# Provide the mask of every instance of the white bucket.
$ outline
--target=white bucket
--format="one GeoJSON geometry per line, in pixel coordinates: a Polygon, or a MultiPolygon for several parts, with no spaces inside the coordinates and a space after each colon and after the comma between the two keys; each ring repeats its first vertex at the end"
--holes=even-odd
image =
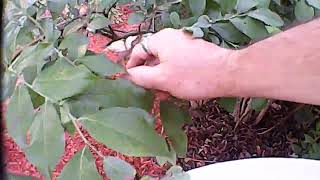
{"type": "Polygon", "coordinates": [[[294,158],[251,158],[253,159],[248,159],[232,161],[218,163],[191,170],[187,172],[190,176],[190,180],[320,180],[320,161],[294,158]]]}

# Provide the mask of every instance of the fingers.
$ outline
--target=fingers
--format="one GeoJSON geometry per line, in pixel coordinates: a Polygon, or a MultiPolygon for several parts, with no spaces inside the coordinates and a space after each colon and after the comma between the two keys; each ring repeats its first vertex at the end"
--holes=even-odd
{"type": "Polygon", "coordinates": [[[149,89],[156,89],[163,90],[164,79],[161,75],[161,71],[160,66],[151,67],[149,66],[138,66],[127,70],[129,74],[129,79],[139,86],[142,86],[149,89]]]}

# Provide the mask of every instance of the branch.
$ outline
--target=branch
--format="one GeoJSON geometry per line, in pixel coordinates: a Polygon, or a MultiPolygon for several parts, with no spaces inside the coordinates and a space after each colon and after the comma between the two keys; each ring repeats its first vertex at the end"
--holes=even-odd
{"type": "Polygon", "coordinates": [[[80,129],[77,123],[76,122],[74,117],[69,113],[69,116],[72,122],[80,136],[86,145],[87,145],[102,158],[104,158],[104,155],[93,146],[86,138],[80,129]]]}
{"type": "Polygon", "coordinates": [[[39,28],[43,35],[45,34],[45,31],[42,27],[39,22],[36,21],[33,17],[29,16],[26,17],[32,22],[39,28]]]}
{"type": "Polygon", "coordinates": [[[268,100],[268,101],[265,107],[261,110],[254,123],[254,125],[258,125],[262,120],[269,108],[272,104],[274,101],[275,100],[268,100]]]}

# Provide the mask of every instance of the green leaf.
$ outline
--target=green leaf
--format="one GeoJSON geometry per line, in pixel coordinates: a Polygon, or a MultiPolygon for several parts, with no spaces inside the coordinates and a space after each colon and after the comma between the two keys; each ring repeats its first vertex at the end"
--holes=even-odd
{"type": "Polygon", "coordinates": [[[237,0],[236,8],[237,12],[238,13],[242,13],[247,11],[257,6],[258,4],[259,3],[255,0],[237,0]]]}
{"type": "Polygon", "coordinates": [[[25,176],[17,175],[9,173],[7,176],[8,180],[37,180],[39,179],[29,176],[25,176]]]}
{"type": "Polygon", "coordinates": [[[220,7],[226,12],[230,12],[236,7],[237,1],[238,0],[214,0],[219,3],[220,7]]]}
{"type": "Polygon", "coordinates": [[[300,154],[302,152],[302,148],[298,145],[297,144],[293,144],[292,143],[291,148],[295,154],[300,154]]]}
{"type": "Polygon", "coordinates": [[[95,7],[94,7],[97,11],[98,12],[102,12],[106,10],[107,10],[113,6],[115,2],[120,1],[118,0],[96,0],[95,3],[95,7]]]}
{"type": "Polygon", "coordinates": [[[12,0],[18,7],[26,9],[32,6],[36,1],[37,0],[12,0]]]}
{"type": "Polygon", "coordinates": [[[279,28],[270,26],[265,26],[265,27],[269,34],[273,34],[272,35],[282,32],[279,28]]]}
{"type": "Polygon", "coordinates": [[[306,143],[310,143],[310,144],[314,143],[314,139],[309,135],[308,134],[304,134],[304,138],[306,143]]]}
{"type": "Polygon", "coordinates": [[[213,20],[219,19],[222,18],[222,14],[221,11],[222,11],[218,3],[214,1],[207,1],[207,6],[208,10],[207,11],[209,12],[205,13],[213,20]]]}
{"type": "Polygon", "coordinates": [[[37,113],[35,118],[30,128],[30,137],[31,135],[30,145],[25,149],[25,153],[28,161],[35,165],[40,172],[48,179],[51,179],[51,174],[64,151],[65,142],[64,137],[64,132],[62,127],[60,123],[60,119],[58,114],[53,104],[47,102],[40,107],[40,111],[37,113]]]}
{"type": "Polygon", "coordinates": [[[83,57],[86,53],[89,41],[85,35],[78,33],[70,33],[63,39],[59,47],[61,49],[67,49],[68,51],[67,57],[72,60],[74,60],[78,58],[83,57]]]}
{"type": "Polygon", "coordinates": [[[47,42],[54,42],[60,37],[61,33],[59,30],[55,29],[54,23],[52,19],[50,18],[46,18],[42,19],[40,23],[44,30],[45,40],[47,42]]]}
{"type": "Polygon", "coordinates": [[[320,9],[320,0],[306,0],[308,4],[314,7],[315,8],[320,9]]]}
{"type": "Polygon", "coordinates": [[[37,71],[39,72],[46,62],[46,60],[52,51],[53,51],[54,47],[52,43],[39,43],[39,44],[32,46],[29,47],[22,51],[21,55],[15,60],[15,65],[13,65],[13,69],[17,71],[18,72],[22,72],[25,67],[37,65],[37,71]]]}
{"type": "Polygon", "coordinates": [[[164,126],[165,131],[168,136],[171,143],[178,156],[185,156],[187,152],[187,143],[188,139],[186,134],[182,129],[182,127],[185,123],[190,121],[190,117],[187,112],[186,112],[182,109],[179,108],[175,105],[171,103],[167,102],[161,102],[160,107],[160,114],[163,126],[164,126]]]}
{"type": "Polygon", "coordinates": [[[29,25],[28,25],[24,27],[20,29],[20,30],[17,37],[16,41],[16,45],[21,47],[24,46],[25,46],[34,40],[34,35],[32,31],[34,27],[35,26],[29,25]]]}
{"type": "Polygon", "coordinates": [[[245,43],[249,41],[250,40],[246,35],[242,33],[237,29],[229,22],[218,22],[220,23],[216,23],[211,26],[222,38],[228,41],[235,43],[245,43]]]}
{"type": "Polygon", "coordinates": [[[173,166],[166,172],[166,176],[160,179],[161,180],[190,180],[190,176],[186,173],[183,170],[180,166],[173,166]]]}
{"type": "Polygon", "coordinates": [[[260,8],[269,8],[270,2],[272,0],[256,0],[258,3],[257,7],[260,8]]]}
{"type": "Polygon", "coordinates": [[[253,109],[258,112],[260,112],[266,105],[268,101],[266,100],[268,99],[260,98],[253,98],[251,104],[252,109],[253,109]]]}
{"type": "Polygon", "coordinates": [[[20,85],[16,87],[16,88],[13,95],[10,100],[7,111],[6,116],[6,126],[10,135],[14,140],[21,148],[25,148],[27,145],[26,138],[27,132],[33,121],[34,117],[34,112],[32,103],[27,89],[24,85],[20,85]]]}
{"type": "Polygon", "coordinates": [[[86,66],[92,71],[101,76],[108,77],[109,77],[116,74],[117,73],[121,73],[126,71],[119,65],[106,58],[104,55],[94,55],[92,56],[86,56],[77,60],[76,61],[86,66]]]}
{"type": "Polygon", "coordinates": [[[112,180],[122,180],[129,179],[127,180],[135,179],[136,171],[129,163],[118,158],[110,156],[107,157],[106,156],[103,162],[104,164],[104,169],[108,177],[112,180]]]}
{"type": "Polygon", "coordinates": [[[140,13],[131,13],[128,18],[128,23],[129,25],[142,23],[143,22],[145,18],[144,14],[140,13]]]}
{"type": "Polygon", "coordinates": [[[182,24],[181,23],[179,14],[177,12],[174,12],[170,13],[170,20],[174,27],[175,28],[180,28],[182,24]]]}
{"type": "Polygon", "coordinates": [[[319,132],[320,132],[320,118],[318,121],[317,119],[316,126],[316,131],[319,132]]]}
{"type": "Polygon", "coordinates": [[[4,29],[5,34],[4,35],[4,47],[6,47],[3,52],[4,52],[7,60],[8,65],[11,61],[13,57],[13,55],[16,49],[16,44],[18,35],[21,29],[21,28],[17,22],[9,22],[9,23],[4,29]]]}
{"type": "Polygon", "coordinates": [[[188,32],[191,32],[192,33],[192,37],[195,38],[202,38],[204,35],[204,33],[201,28],[194,26],[190,27],[185,27],[184,30],[188,32]]]}
{"type": "Polygon", "coordinates": [[[64,103],[66,104],[62,104],[64,105],[60,107],[60,113],[62,126],[66,129],[69,134],[74,135],[75,131],[76,131],[75,128],[74,124],[73,124],[72,120],[69,115],[70,111],[68,104],[64,103]]]}
{"type": "Polygon", "coordinates": [[[219,37],[218,37],[215,35],[210,34],[209,37],[211,42],[217,45],[221,44],[220,43],[220,41],[219,37]]]}
{"type": "Polygon", "coordinates": [[[202,28],[209,28],[211,26],[212,20],[207,15],[203,15],[199,17],[197,22],[194,26],[202,28]]]}
{"type": "Polygon", "coordinates": [[[264,24],[260,22],[249,17],[242,18],[240,17],[235,17],[237,18],[232,18],[230,21],[232,24],[242,32],[252,39],[255,40],[260,40],[267,37],[268,35],[268,33],[266,29],[265,28],[264,24]]]}
{"type": "Polygon", "coordinates": [[[61,173],[58,177],[57,180],[101,180],[103,179],[99,174],[95,165],[95,160],[92,155],[88,147],[85,147],[80,151],[76,153],[73,157],[64,167],[61,173]]]}
{"type": "Polygon", "coordinates": [[[34,91],[32,89],[28,88],[31,99],[33,106],[35,109],[42,105],[43,103],[44,105],[45,100],[46,99],[34,91]]]}
{"type": "Polygon", "coordinates": [[[104,28],[111,24],[111,21],[104,16],[99,14],[95,14],[94,13],[93,18],[89,24],[88,27],[90,30],[95,32],[96,30],[104,28]]]}
{"type": "Polygon", "coordinates": [[[70,6],[70,7],[74,7],[76,5],[77,1],[78,0],[47,0],[47,4],[50,11],[53,16],[54,19],[60,16],[61,13],[67,4],[71,5],[70,6]]]}
{"type": "Polygon", "coordinates": [[[37,92],[39,92],[48,98],[56,102],[63,99],[79,94],[83,92],[92,84],[93,80],[93,76],[91,72],[87,68],[82,65],[76,66],[78,67],[73,67],[61,58],[53,65],[42,71],[39,75],[34,81],[32,85],[33,89],[37,92]]]}
{"type": "Polygon", "coordinates": [[[226,110],[231,113],[234,111],[234,107],[235,107],[237,100],[236,98],[219,98],[217,102],[226,110]]]}
{"type": "Polygon", "coordinates": [[[144,176],[139,180],[159,180],[156,178],[154,178],[150,176],[144,176]]]}
{"type": "MultiPolygon", "coordinates": [[[[159,165],[162,166],[168,162],[173,165],[176,165],[177,157],[175,156],[177,156],[176,152],[172,149],[170,151],[170,156],[165,157],[159,156],[156,157],[156,160],[159,165]]],[[[172,148],[171,145],[170,147],[172,148]]]]}
{"type": "Polygon", "coordinates": [[[5,100],[6,99],[11,96],[13,92],[16,85],[17,78],[16,74],[14,74],[8,71],[6,71],[3,73],[2,82],[1,80],[2,84],[2,88],[3,86],[1,97],[1,101],[5,100]]]}
{"type": "Polygon", "coordinates": [[[312,19],[314,15],[314,9],[306,4],[305,0],[300,0],[300,1],[296,3],[295,7],[294,12],[295,15],[297,20],[302,22],[307,21],[312,19]]]}
{"type": "Polygon", "coordinates": [[[82,95],[71,99],[68,102],[71,111],[74,116],[79,117],[83,115],[98,112],[99,108],[122,107],[136,107],[145,109],[146,111],[150,111],[152,107],[153,97],[152,93],[142,88],[135,85],[131,82],[127,80],[122,79],[114,80],[109,80],[101,79],[103,80],[98,80],[91,86],[89,90],[82,95]]]}
{"type": "Polygon", "coordinates": [[[279,27],[284,25],[284,23],[280,16],[274,12],[269,9],[265,8],[262,8],[255,10],[248,13],[248,17],[249,16],[258,20],[262,21],[266,24],[272,26],[279,27]]]}
{"type": "Polygon", "coordinates": [[[152,119],[148,113],[140,109],[134,108],[123,108],[116,107],[102,110],[97,113],[79,118],[84,126],[93,137],[98,141],[103,143],[107,146],[114,150],[126,155],[131,156],[168,156],[169,153],[166,142],[161,136],[156,133],[153,126],[145,119],[152,119]]]}
{"type": "Polygon", "coordinates": [[[188,0],[189,2],[189,6],[191,10],[191,11],[195,16],[199,16],[203,14],[205,10],[206,4],[206,0],[188,0]]]}
{"type": "Polygon", "coordinates": [[[76,20],[72,22],[65,27],[63,31],[63,36],[65,37],[70,34],[73,33],[77,32],[78,30],[84,26],[87,22],[87,20],[85,19],[79,19],[77,20],[76,20]]]}

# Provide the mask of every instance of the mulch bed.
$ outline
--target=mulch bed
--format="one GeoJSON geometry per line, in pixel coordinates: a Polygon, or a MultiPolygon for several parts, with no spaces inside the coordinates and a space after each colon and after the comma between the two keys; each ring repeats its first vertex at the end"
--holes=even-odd
{"type": "MultiPolygon", "coordinates": [[[[303,131],[293,126],[289,118],[286,123],[277,126],[265,134],[259,135],[261,132],[274,127],[278,120],[286,116],[293,107],[285,104],[279,104],[277,108],[273,108],[267,113],[267,117],[256,127],[250,125],[250,122],[242,123],[235,129],[236,122],[232,116],[220,107],[212,100],[197,108],[190,111],[193,119],[193,123],[184,127],[189,139],[187,156],[178,160],[178,164],[182,166],[185,170],[188,170],[217,162],[253,157],[279,156],[288,157],[292,154],[288,139],[299,137],[303,136],[303,131]]],[[[4,137],[4,147],[6,154],[6,168],[8,172],[18,174],[30,176],[43,179],[35,167],[27,161],[24,154],[11,138],[5,130],[4,137]]],[[[87,133],[83,130],[84,134],[95,147],[104,155],[113,156],[117,156],[125,160],[134,166],[140,176],[147,175],[158,177],[162,175],[168,166],[160,167],[153,158],[137,158],[127,157],[120,154],[109,149],[104,145],[98,143],[87,133]]],[[[64,166],[72,157],[75,153],[84,147],[84,143],[78,134],[73,137],[66,134],[65,152],[58,163],[53,174],[53,180],[60,174],[64,166]]],[[[104,50],[106,44],[111,40],[99,34],[89,34],[89,50],[99,53],[103,53],[111,59],[116,60],[117,56],[104,50]]],[[[103,164],[101,158],[94,154],[98,170],[105,180],[107,178],[103,171],[103,164]]],[[[122,30],[132,30],[137,28],[134,26],[129,26],[125,23],[120,23],[113,26],[122,30]]],[[[119,10],[124,13],[122,19],[126,22],[127,16],[130,11],[125,7],[119,10]]],[[[162,133],[161,121],[157,119],[156,129],[162,133]]],[[[158,105],[159,101],[156,101],[153,112],[156,115],[159,111],[158,105]]],[[[7,106],[3,104],[4,109],[7,106]]]]}

